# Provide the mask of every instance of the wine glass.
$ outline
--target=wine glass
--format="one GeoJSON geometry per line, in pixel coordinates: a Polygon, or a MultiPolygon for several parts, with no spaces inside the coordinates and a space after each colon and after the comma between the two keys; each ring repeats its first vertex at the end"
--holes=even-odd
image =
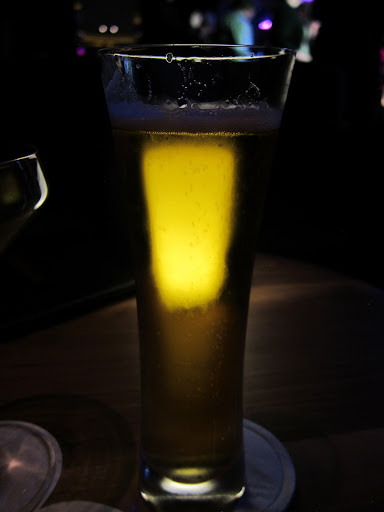
{"type": "MultiPolygon", "coordinates": [[[[4,512],[31,512],[41,506],[51,493],[57,482],[61,472],[62,461],[61,450],[56,440],[45,429],[30,423],[18,421],[0,421],[0,510],[4,512]]],[[[36,148],[30,145],[11,143],[2,147],[0,154],[0,254],[5,251],[31,216],[44,202],[47,196],[47,186],[36,148]]]]}
{"type": "Polygon", "coordinates": [[[41,165],[36,148],[30,145],[12,143],[3,147],[0,153],[0,255],[6,249],[18,233],[22,227],[36,210],[43,204],[47,196],[47,185],[43,174],[41,165]]]}

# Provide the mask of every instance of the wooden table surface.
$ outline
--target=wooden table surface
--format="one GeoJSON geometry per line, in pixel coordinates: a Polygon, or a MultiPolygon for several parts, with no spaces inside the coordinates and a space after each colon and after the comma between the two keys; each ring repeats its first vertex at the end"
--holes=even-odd
{"type": "MultiPolygon", "coordinates": [[[[256,262],[250,304],[244,375],[244,416],[268,429],[283,442],[292,457],[297,472],[297,490],[290,509],[295,512],[383,512],[384,503],[384,291],[358,281],[309,264],[259,253],[256,262]]],[[[81,500],[102,503],[124,511],[145,510],[137,495],[137,451],[139,412],[139,363],[136,303],[132,298],[20,338],[0,343],[0,420],[22,420],[38,424],[55,436],[63,451],[63,468],[61,478],[46,505],[64,501],[81,500]]]]}

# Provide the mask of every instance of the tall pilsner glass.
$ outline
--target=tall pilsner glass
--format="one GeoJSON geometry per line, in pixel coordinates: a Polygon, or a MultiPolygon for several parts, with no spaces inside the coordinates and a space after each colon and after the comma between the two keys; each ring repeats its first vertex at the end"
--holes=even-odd
{"type": "Polygon", "coordinates": [[[244,347],[250,287],[256,241],[270,169],[294,60],[294,52],[273,48],[250,47],[240,56],[236,46],[155,45],[114,48],[101,51],[104,89],[113,131],[127,222],[131,229],[134,256],[141,357],[141,435],[140,462],[141,492],[145,499],[157,504],[179,499],[224,506],[243,494],[244,488],[242,421],[242,390],[244,347]]]}

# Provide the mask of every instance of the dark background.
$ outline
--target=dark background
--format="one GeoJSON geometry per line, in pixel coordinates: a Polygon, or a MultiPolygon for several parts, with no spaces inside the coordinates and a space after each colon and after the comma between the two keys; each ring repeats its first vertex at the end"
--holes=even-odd
{"type": "MultiPolygon", "coordinates": [[[[230,2],[150,1],[123,2],[119,0],[74,2],[38,0],[34,2],[3,2],[0,20],[1,89],[0,93],[1,133],[0,145],[6,145],[10,139],[30,142],[39,149],[49,189],[49,197],[15,241],[0,258],[0,340],[134,293],[127,234],[119,219],[119,206],[116,202],[110,129],[101,85],[97,48],[118,43],[199,42],[199,38],[189,25],[190,12],[197,9],[219,12],[229,7],[230,2]],[[100,24],[120,26],[117,34],[99,34],[100,24]]],[[[310,14],[321,21],[321,28],[312,48],[313,62],[296,64],[283,122],[259,246],[261,250],[320,264],[369,282],[378,287],[384,287],[382,231],[383,217],[382,185],[383,109],[380,105],[382,74],[379,51],[382,46],[382,3],[314,0],[310,14]]],[[[258,17],[273,15],[279,1],[257,0],[258,17]]],[[[268,34],[259,34],[260,43],[269,43],[268,34]]]]}

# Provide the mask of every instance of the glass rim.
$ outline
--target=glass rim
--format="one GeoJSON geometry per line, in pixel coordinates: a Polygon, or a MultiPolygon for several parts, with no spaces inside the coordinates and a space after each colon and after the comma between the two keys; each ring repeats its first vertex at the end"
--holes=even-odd
{"type": "Polygon", "coordinates": [[[23,160],[28,159],[37,158],[38,149],[34,145],[30,144],[26,144],[16,145],[12,144],[9,148],[5,149],[0,156],[0,167],[13,163],[17,163],[19,160],[23,160]],[[4,153],[4,160],[2,157],[4,153]],[[20,155],[18,156],[12,156],[14,155],[20,155]]]}
{"type": "Polygon", "coordinates": [[[99,49],[98,54],[105,57],[123,57],[135,59],[145,59],[164,60],[168,62],[189,60],[196,61],[237,61],[242,60],[253,61],[263,59],[272,59],[284,56],[295,55],[297,51],[286,48],[281,48],[272,46],[252,45],[220,44],[192,44],[176,43],[174,44],[142,44],[124,45],[99,49]],[[251,55],[242,55],[238,54],[232,55],[205,55],[201,52],[209,49],[213,50],[246,49],[250,50],[251,55]],[[194,49],[201,51],[195,55],[183,55],[173,54],[173,51],[186,49],[192,50],[194,49]],[[156,54],[154,50],[160,50],[164,48],[164,53],[156,54]]]}

